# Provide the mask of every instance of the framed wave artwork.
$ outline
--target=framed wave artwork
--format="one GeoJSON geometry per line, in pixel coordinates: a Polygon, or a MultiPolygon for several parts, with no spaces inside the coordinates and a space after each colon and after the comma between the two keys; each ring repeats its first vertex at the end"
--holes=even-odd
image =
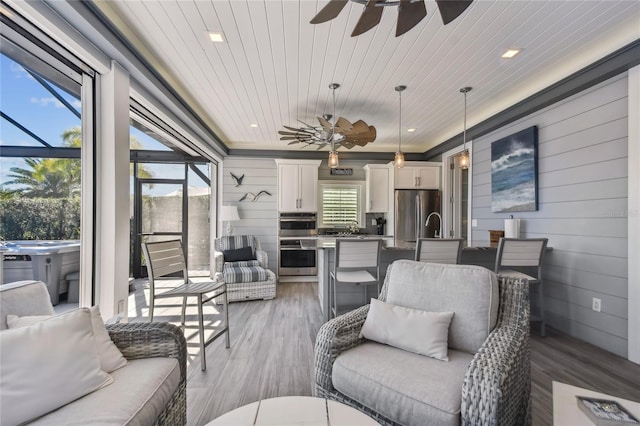
{"type": "Polygon", "coordinates": [[[536,211],[538,207],[538,167],[537,156],[538,134],[536,125],[491,143],[491,178],[492,212],[513,212],[536,211]]]}

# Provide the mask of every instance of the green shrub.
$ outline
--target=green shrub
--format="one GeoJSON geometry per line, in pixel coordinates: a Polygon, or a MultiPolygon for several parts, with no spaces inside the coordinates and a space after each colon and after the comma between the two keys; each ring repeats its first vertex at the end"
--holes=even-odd
{"type": "Polygon", "coordinates": [[[16,198],[2,200],[0,211],[0,240],[47,240],[80,239],[80,201],[79,197],[69,198],[34,198],[14,197],[16,198]]]}

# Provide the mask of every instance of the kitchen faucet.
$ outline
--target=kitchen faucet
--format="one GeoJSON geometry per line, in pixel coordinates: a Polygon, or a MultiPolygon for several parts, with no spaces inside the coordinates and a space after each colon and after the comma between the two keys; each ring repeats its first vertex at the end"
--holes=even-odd
{"type": "Polygon", "coordinates": [[[433,215],[437,216],[439,220],[439,231],[436,231],[435,238],[443,238],[442,235],[442,219],[441,215],[437,212],[434,211],[427,216],[427,221],[426,219],[425,227],[428,227],[429,225],[430,220],[433,215]]]}

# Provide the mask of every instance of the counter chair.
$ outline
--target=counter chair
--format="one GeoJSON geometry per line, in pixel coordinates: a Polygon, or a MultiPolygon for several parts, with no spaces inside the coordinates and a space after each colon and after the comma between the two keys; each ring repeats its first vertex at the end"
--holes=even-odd
{"type": "Polygon", "coordinates": [[[531,321],[541,321],[540,332],[542,336],[546,336],[546,328],[544,302],[544,286],[542,280],[542,261],[548,240],[547,238],[533,238],[529,239],[509,238],[501,238],[498,247],[494,272],[498,275],[526,280],[530,286],[533,285],[538,285],[538,304],[539,314],[536,316],[531,315],[531,321]],[[511,267],[526,268],[529,270],[534,270],[535,275],[530,275],[520,271],[512,269],[506,269],[511,267]]]}
{"type": "Polygon", "coordinates": [[[153,322],[155,302],[155,298],[164,298],[183,297],[181,321],[183,333],[185,329],[185,317],[188,297],[197,297],[198,321],[198,328],[200,339],[201,369],[206,371],[206,364],[205,347],[223,334],[226,334],[226,348],[230,348],[228,309],[227,288],[225,282],[220,280],[212,281],[194,282],[189,279],[181,240],[176,240],[157,242],[147,242],[142,245],[147,267],[150,288],[149,309],[150,322],[153,322]],[[203,305],[211,300],[222,297],[224,313],[224,325],[216,329],[212,336],[205,340],[204,330],[203,305]],[[168,285],[163,285],[158,282],[165,281],[168,285]],[[163,277],[169,280],[158,280],[163,277]],[[177,279],[176,274],[181,275],[177,279]]]}
{"type": "Polygon", "coordinates": [[[344,306],[340,310],[338,302],[338,285],[364,286],[364,301],[363,305],[369,303],[368,296],[368,286],[376,284],[378,294],[380,287],[380,252],[382,244],[382,239],[336,239],[334,267],[330,273],[329,298],[331,304],[331,314],[333,318],[353,308],[354,306],[344,306]]]}
{"type": "Polygon", "coordinates": [[[419,238],[417,241],[414,260],[423,262],[447,264],[459,264],[460,261],[463,239],[459,238],[455,239],[425,238],[419,238]]]}

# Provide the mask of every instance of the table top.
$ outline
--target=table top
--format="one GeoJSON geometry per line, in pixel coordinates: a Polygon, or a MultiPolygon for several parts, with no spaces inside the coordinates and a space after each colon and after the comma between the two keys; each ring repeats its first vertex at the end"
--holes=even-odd
{"type": "Polygon", "coordinates": [[[378,425],[373,419],[353,408],[337,402],[319,398],[304,396],[288,396],[262,400],[240,407],[221,416],[209,422],[206,426],[287,426],[291,425],[318,426],[342,426],[357,425],[361,426],[378,425]]]}
{"type": "Polygon", "coordinates": [[[594,424],[579,408],[577,404],[576,396],[583,396],[614,400],[618,402],[632,414],[640,419],[640,403],[574,386],[554,381],[552,383],[553,405],[553,422],[554,426],[571,426],[584,425],[589,426],[594,424]]]}

